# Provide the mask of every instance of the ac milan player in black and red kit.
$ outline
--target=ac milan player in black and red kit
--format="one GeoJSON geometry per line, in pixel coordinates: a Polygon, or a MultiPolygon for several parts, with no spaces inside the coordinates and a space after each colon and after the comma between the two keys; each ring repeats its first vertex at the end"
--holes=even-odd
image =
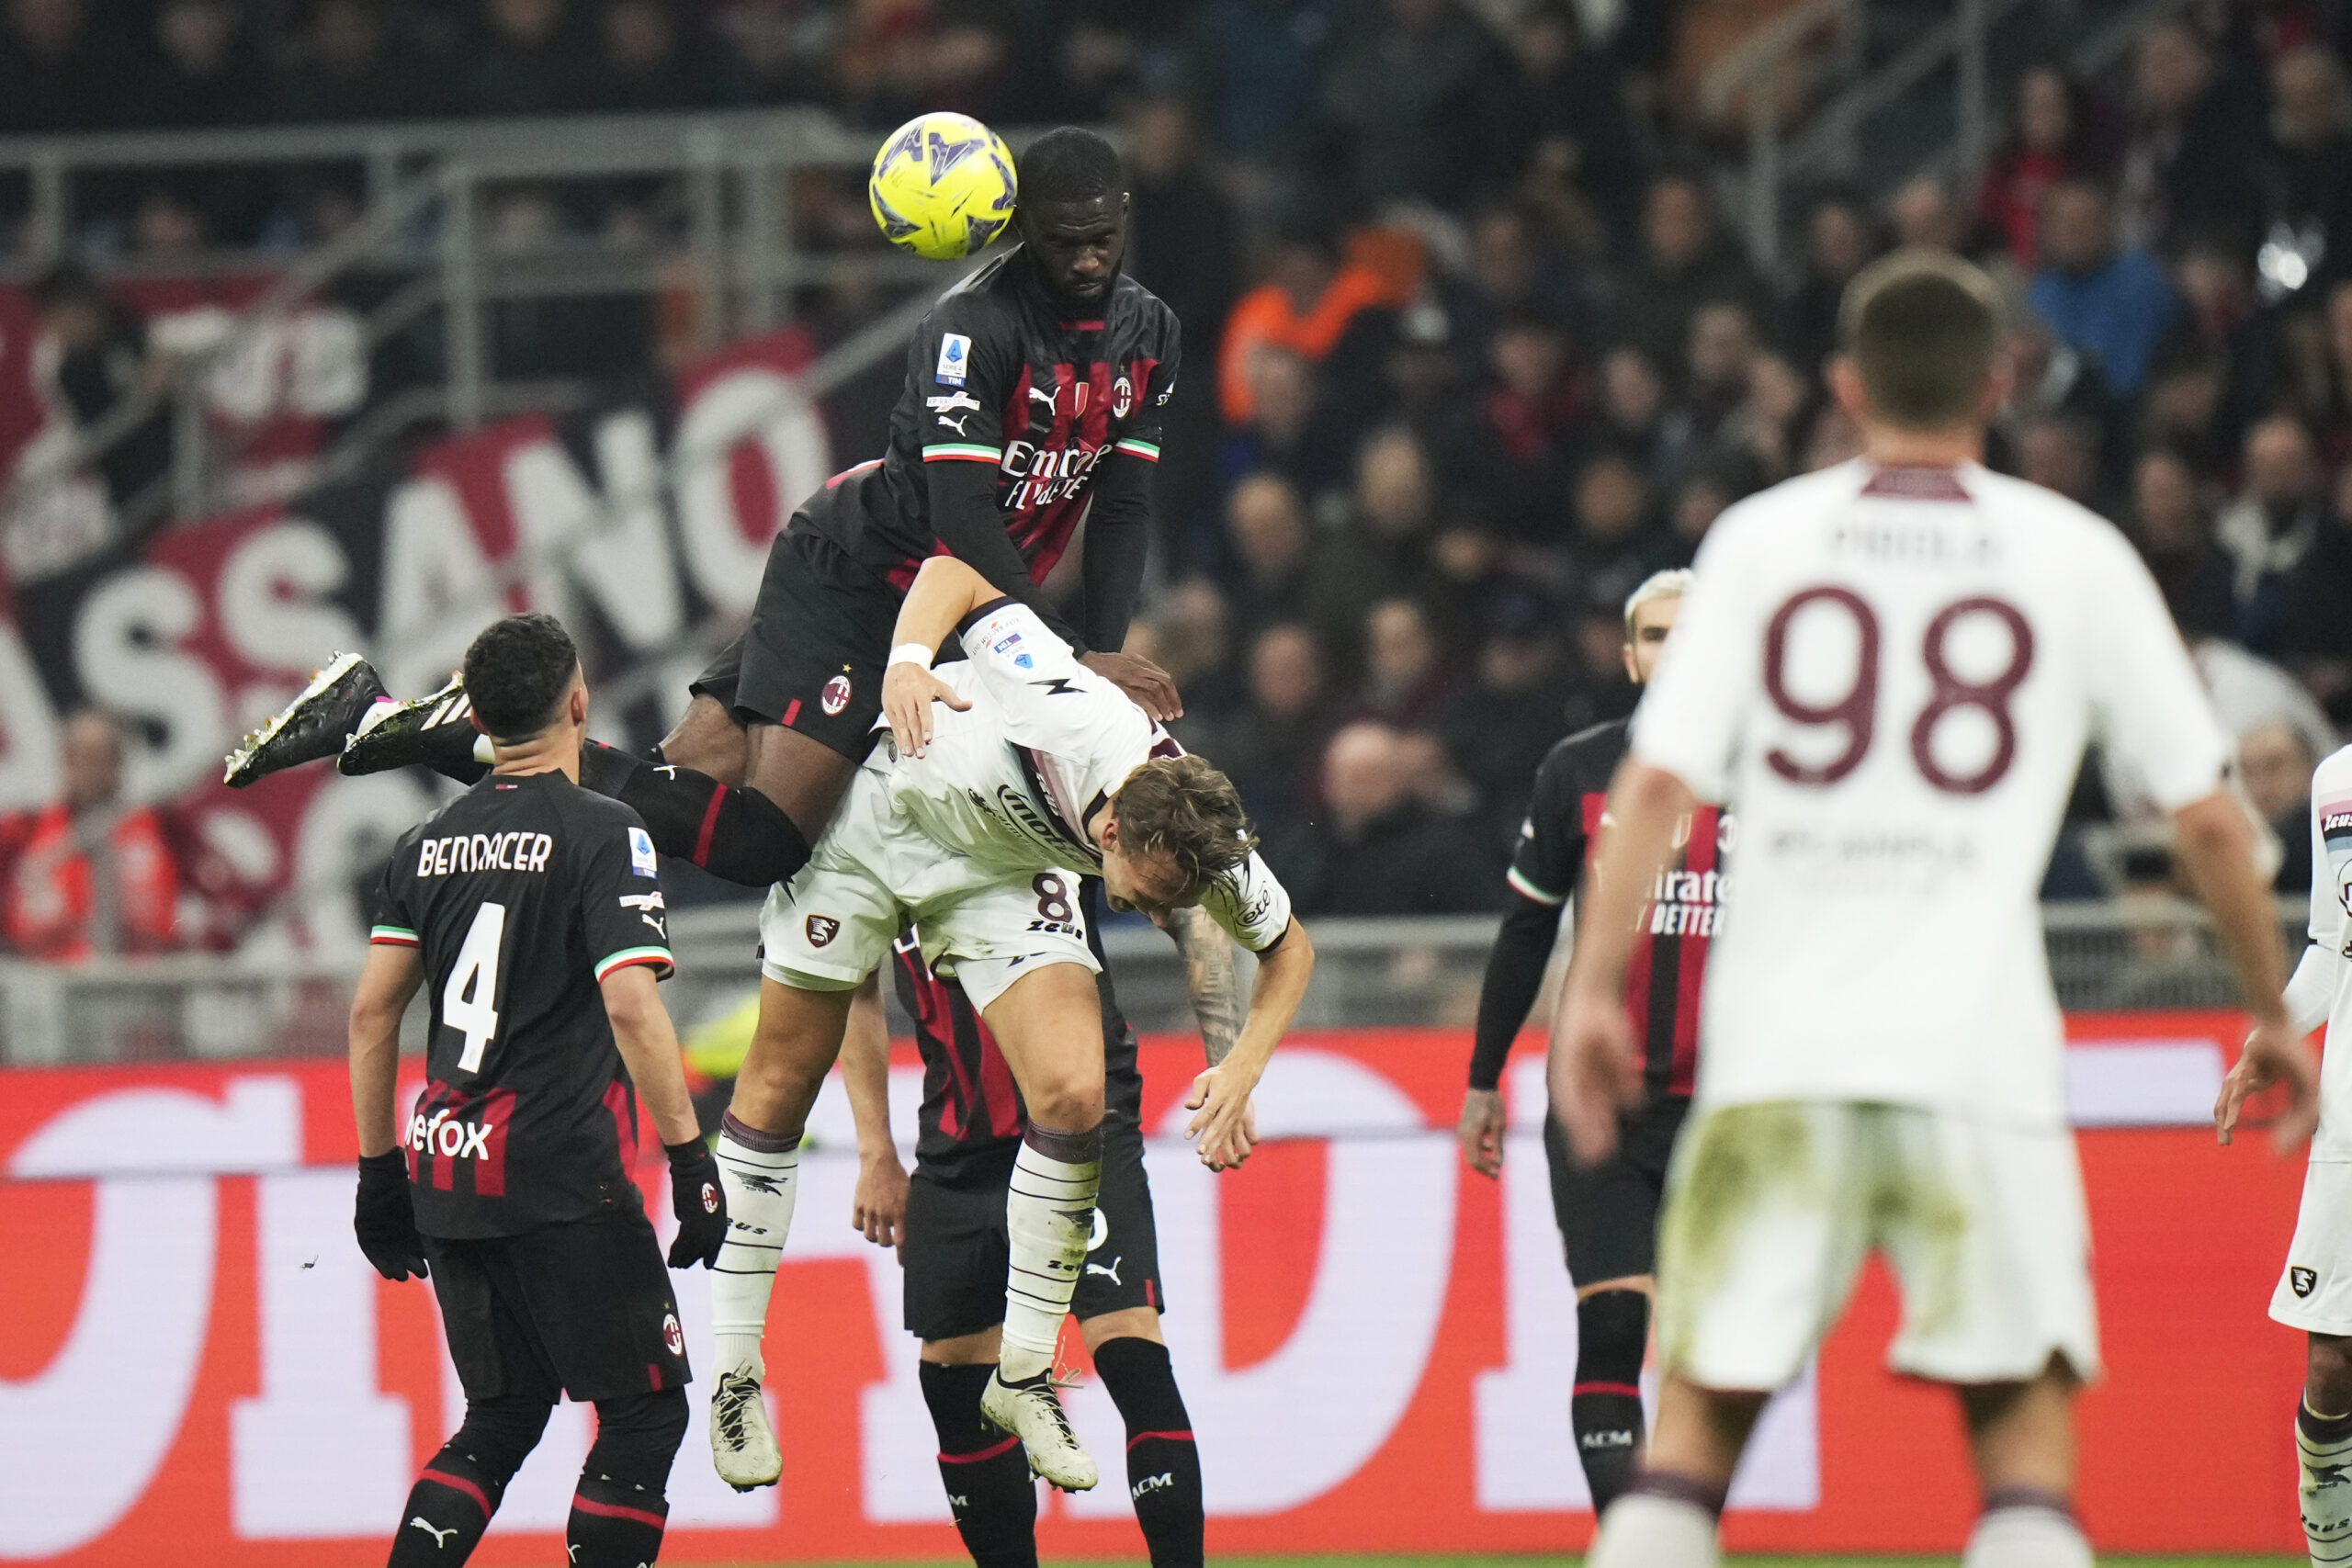
{"type": "MultiPolygon", "coordinates": [[[[1645,1100],[1622,1123],[1618,1152],[1600,1167],[1579,1167],[1548,1111],[1544,1136],[1555,1212],[1577,1301],[1578,1358],[1571,1401],[1572,1423],[1596,1515],[1632,1483],[1642,1450],[1645,1427],[1638,1382],[1646,1352],[1656,1224],[1668,1159],[1690,1104],[1696,1060],[1701,994],[1709,943],[1723,915],[1731,820],[1711,806],[1693,813],[1681,857],[1649,902],[1628,979],[1626,1008],[1646,1047],[1645,1100]]],[[[1507,876],[1515,897],[1500,928],[1481,993],[1459,1139],[1471,1168],[1492,1179],[1501,1168],[1505,1114],[1498,1084],[1507,1055],[1538,994],[1564,909],[1589,865],[1611,779],[1628,750],[1629,722],[1620,719],[1560,740],[1539,767],[1526,822],[1507,876]]],[[[1626,606],[1625,665],[1632,680],[1644,684],[1668,637],[1690,573],[1658,572],[1635,590],[1626,606]]]]}
{"type": "MultiPolygon", "coordinates": [[[[959,984],[932,973],[911,936],[895,946],[892,967],[925,1066],[915,1170],[910,1183],[888,1134],[887,1042],[878,1006],[854,1022],[844,1043],[842,1075],[859,1115],[861,1174],[855,1219],[877,1244],[899,1243],[904,1268],[904,1326],[922,1340],[922,1383],[940,1440],[939,1465],[955,1520],[978,1568],[1035,1568],[1036,1493],[1022,1447],[981,1416],[980,1396],[998,1357],[1009,1248],[1005,1197],[1025,1123],[1025,1110],[999,1045],[959,984]]],[[[1096,1372],[1125,1420],[1126,1485],[1155,1568],[1200,1568],[1204,1528],[1200,1458],[1158,1321],[1167,1303],[1159,1270],[1155,1218],[1145,1168],[1136,1036],[1120,1010],[1107,966],[1097,976],[1106,1058],[1102,1165],[1093,1232],[1070,1308],[1096,1372]]],[[[1190,988],[1210,1066],[1230,1052],[1241,1026],[1240,995],[1226,935],[1195,908],[1170,911],[1169,930],[1185,956],[1190,988]]],[[[1090,945],[1102,956],[1096,924],[1100,883],[1084,883],[1090,945]]]]}
{"type": "Polygon", "coordinates": [[[666,1517],[665,1486],[687,1423],[688,1358],[662,1255],[632,1175],[639,1091],[669,1153],[678,1228],[669,1264],[712,1263],[728,1234],[723,1188],[691,1108],[674,1035],[654,986],[671,968],[656,853],[634,812],[575,783],[588,701],[570,637],[548,616],[502,620],[475,639],[465,663],[477,714],[496,742],[494,772],[396,843],[351,1017],[352,1079],[361,1156],[356,1230],[364,1254],[389,1280],[429,1273],[468,1405],[461,1427],[425,1467],[405,1504],[390,1554],[391,1568],[463,1563],[562,1393],[598,1406],[598,1435],[582,1472],[566,1533],[573,1568],[645,1568],[658,1558],[666,1517]],[[403,1127],[394,1106],[401,1017],[420,985],[429,986],[428,1084],[403,1127]]]}
{"type": "MultiPolygon", "coordinates": [[[[1121,652],[1142,580],[1150,529],[1150,485],[1179,361],[1179,323],[1168,307],[1122,271],[1129,200],[1116,153],[1100,135],[1069,127],[1042,135],[1020,160],[1019,244],[944,295],[916,333],[884,456],[837,476],[800,507],[774,542],[749,629],[693,683],[691,708],[650,758],[590,742],[581,766],[582,784],[635,807],[662,852],[749,886],[785,882],[805,863],[871,744],[896,609],[922,560],[943,551],[965,559],[1002,592],[1042,609],[1038,588],[1084,525],[1083,604],[1075,627],[1046,616],[1083,659],[1163,722],[1182,711],[1173,682],[1151,661],[1121,652]]],[[[423,764],[469,783],[482,768],[459,686],[395,704],[367,663],[346,654],[228,761],[227,782],[237,786],[287,766],[336,753],[346,774],[423,764]]]]}

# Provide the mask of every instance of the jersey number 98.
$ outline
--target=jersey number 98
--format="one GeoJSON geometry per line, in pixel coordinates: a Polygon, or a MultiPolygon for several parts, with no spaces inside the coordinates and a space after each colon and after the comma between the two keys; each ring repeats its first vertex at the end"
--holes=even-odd
{"type": "MultiPolygon", "coordinates": [[[[2014,762],[2018,737],[2007,704],[2032,668],[2034,637],[2025,615],[2007,600],[1977,595],[1946,604],[1931,618],[1922,639],[1921,657],[1932,684],[1931,696],[1910,726],[1909,750],[1918,773],[1934,789],[1956,795],[1978,795],[1996,785],[2014,762]],[[1990,681],[1969,681],[1953,672],[1949,660],[1949,638],[1963,617],[1988,615],[2006,626],[2011,653],[2005,668],[1990,681]],[[1976,772],[1951,773],[1936,758],[1933,742],[1938,725],[1955,711],[1973,708],[1985,714],[1995,734],[1994,754],[1976,772]]],[[[1825,762],[1808,763],[1776,747],[1766,754],[1766,762],[1779,776],[1802,785],[1825,787],[1839,782],[1861,764],[1874,740],[1881,653],[1881,628],[1876,614],[1863,598],[1846,588],[1825,585],[1802,590],[1784,602],[1767,623],[1763,671],[1766,693],[1781,715],[1804,727],[1843,727],[1846,748],[1825,762]],[[1857,639],[1854,675],[1848,691],[1833,701],[1811,704],[1790,692],[1786,681],[1787,644],[1792,622],[1800,613],[1815,605],[1836,608],[1853,620],[1857,639]]]]}

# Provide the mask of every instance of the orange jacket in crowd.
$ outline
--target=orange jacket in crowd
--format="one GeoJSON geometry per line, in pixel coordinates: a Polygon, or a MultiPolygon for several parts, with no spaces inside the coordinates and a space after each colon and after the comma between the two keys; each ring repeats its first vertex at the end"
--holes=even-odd
{"type": "MultiPolygon", "coordinates": [[[[62,803],[35,813],[0,819],[0,950],[44,961],[70,961],[88,957],[95,950],[94,919],[99,910],[92,858],[76,844],[72,817],[62,803]]],[[[175,945],[178,874],[157,814],[144,807],[121,812],[107,833],[113,868],[119,951],[153,953],[175,945]]]]}
{"type": "Polygon", "coordinates": [[[1273,344],[1319,365],[1336,347],[1357,315],[1371,308],[1400,308],[1410,301],[1419,287],[1425,262],[1418,236],[1408,230],[1365,230],[1350,236],[1346,258],[1320,296],[1303,312],[1296,310],[1287,290],[1272,282],[1252,289],[1237,301],[1225,321],[1217,364],[1219,409],[1228,425],[1248,423],[1254,405],[1249,378],[1250,355],[1261,344],[1273,344]]]}

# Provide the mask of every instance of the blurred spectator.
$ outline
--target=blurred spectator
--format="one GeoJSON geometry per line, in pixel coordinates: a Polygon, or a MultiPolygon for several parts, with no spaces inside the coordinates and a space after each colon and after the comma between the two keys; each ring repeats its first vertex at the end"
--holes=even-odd
{"type": "MultiPolygon", "coordinates": [[[[85,436],[101,425],[128,401],[160,394],[165,371],[150,355],[145,321],[103,288],[86,271],[69,264],[53,269],[34,281],[28,289],[43,341],[36,363],[45,367],[55,396],[85,436]]],[[[115,506],[122,509],[164,475],[171,462],[172,438],[169,410],[159,400],[96,461],[115,506]]]]}
{"type": "Polygon", "coordinates": [[[2252,96],[2219,73],[2201,39],[2188,22],[2170,18],[2152,24],[2140,37],[2134,51],[2132,103],[2133,123],[2121,163],[2122,230],[2132,245],[2155,245],[2166,237],[2204,228],[2245,230],[2252,223],[2254,190],[2247,175],[2261,152],[2261,125],[2252,96]]]}
{"type": "Polygon", "coordinates": [[[1487,353],[1488,388],[1480,404],[1480,481],[1507,531],[1525,538],[1556,539],[1564,533],[1559,501],[1581,429],[1583,402],[1569,366],[1567,345],[1557,329],[1539,318],[1522,318],[1505,324],[1493,335],[1487,353]]]}
{"type": "Polygon", "coordinates": [[[1267,171],[1265,166],[1295,148],[1311,124],[1319,100],[1322,68],[1342,7],[1334,0],[1207,0],[1200,8],[1196,51],[1208,122],[1214,140],[1226,151],[1267,171]]]}
{"type": "Polygon", "coordinates": [[[1480,209],[1470,225],[1466,266],[1444,293],[1451,332],[1476,349],[1482,349],[1505,322],[1530,318],[1541,320],[1572,338],[1588,328],[1591,309],[1574,276],[1559,257],[1547,251],[1520,207],[1495,204],[1480,209]]]}
{"type": "Polygon", "coordinates": [[[1605,449],[1589,459],[1577,476],[1574,490],[1575,554],[1581,596],[1587,604],[1618,615],[1626,597],[1646,576],[1668,564],[1668,550],[1649,533],[1651,498],[1642,474],[1624,455],[1605,449]]]}
{"type": "Polygon", "coordinates": [[[1371,384],[1382,321],[1367,316],[1392,301],[1390,284],[1368,265],[1343,262],[1337,243],[1327,233],[1295,230],[1277,238],[1270,258],[1268,280],[1242,296],[1227,320],[1217,356],[1218,401],[1227,424],[1246,424],[1252,415],[1251,364],[1261,345],[1288,350],[1317,367],[1331,363],[1338,373],[1371,384]]]}
{"type": "Polygon", "coordinates": [[[2173,271],[2184,306],[2157,351],[2150,386],[2170,367],[2198,362],[2218,380],[2206,428],[2209,440],[2221,450],[2232,450],[2245,424],[2269,405],[2279,375],[2270,333],[2255,298],[2253,275],[2245,246],[2230,234],[2207,231],[2188,236],[2173,271]]]}
{"type": "Polygon", "coordinates": [[[2013,128],[2009,137],[1991,157],[1978,187],[1977,215],[2020,268],[2032,269],[2041,255],[2037,234],[2042,199],[2050,186],[2064,176],[2107,178],[2111,172],[2112,155],[2086,92],[2057,65],[2045,62],[2028,66],[2016,84],[2013,128]]]}
{"type": "Polygon", "coordinates": [[[1402,427],[1390,425],[1367,437],[1357,462],[1351,507],[1349,548],[1331,566],[1363,604],[1394,594],[1415,592],[1428,588],[1429,547],[1436,524],[1436,484],[1426,455],[1414,434],[1402,427]]]}
{"type": "Polygon", "coordinates": [[[1256,471],[1243,478],[1230,491],[1226,501],[1226,525],[1238,567],[1231,601],[1236,629],[1245,637],[1275,622],[1308,618],[1315,590],[1311,537],[1299,493],[1289,480],[1272,471],[1256,471]]]}
{"type": "Polygon", "coordinates": [[[1655,359],[1640,347],[1625,344],[1611,349],[1601,360],[1596,417],[1589,434],[1591,446],[1624,453],[1652,483],[1668,483],[1680,472],[1688,453],[1687,423],[1669,419],[1666,386],[1655,359]]]}
{"type": "Polygon", "coordinates": [[[178,878],[162,825],[153,810],[122,801],[123,739],[112,716],[87,708],[67,719],[62,750],[62,799],[40,811],[0,818],[0,948],[43,962],[71,962],[103,954],[155,953],[175,945],[178,878]]]}
{"type": "Polygon", "coordinates": [[[589,102],[601,110],[683,111],[740,102],[744,95],[731,59],[695,18],[681,12],[673,0],[605,0],[595,19],[597,57],[587,90],[589,102]]]}
{"type": "Polygon", "coordinates": [[[1589,223],[1602,231],[1592,237],[1612,249],[1631,241],[1640,193],[1638,155],[1625,115],[1623,91],[1613,58],[1585,39],[1577,17],[1562,0],[1539,0],[1522,10],[1507,39],[1514,72],[1500,86],[1498,154],[1502,170],[1516,177],[1564,175],[1563,186],[1587,210],[1568,222],[1580,230],[1589,223]]]}
{"type": "Polygon", "coordinates": [[[2270,720],[2237,736],[2237,770],[2250,805],[2278,836],[2284,852],[2273,886],[2280,894],[2309,894],[2313,870],[2309,818],[2311,778],[2318,760],[2297,728],[2283,720],[2270,720]]]}
{"type": "Polygon", "coordinates": [[[1837,317],[1847,283],[1879,253],[1879,239],[1867,208],[1857,195],[1840,190],[1816,199],[1806,218],[1803,276],[1782,315],[1782,341],[1795,366],[1807,377],[1815,376],[1836,345],[1837,317]]]}
{"type": "Polygon", "coordinates": [[[1473,678],[1449,705],[1442,730],[1451,758],[1484,807],[1486,832],[1491,843],[1507,847],[1516,836],[1535,770],[1549,748],[1569,728],[1565,709],[1569,698],[1555,612],[1532,594],[1522,592],[1501,596],[1486,624],[1484,638],[1477,647],[1473,678]]]}
{"type": "Polygon", "coordinates": [[[1776,482],[1797,472],[1802,425],[1817,395],[1813,382],[1809,382],[1787,359],[1775,353],[1757,353],[1749,358],[1743,397],[1721,426],[1711,462],[1753,470],[1758,482],[1776,482]]]}
{"type": "Polygon", "coordinates": [[[1384,721],[1402,728],[1417,728],[1438,719],[1449,705],[1453,682],[1427,609],[1416,599],[1396,596],[1376,603],[1365,615],[1363,674],[1352,708],[1352,716],[1384,721]]]}
{"type": "Polygon", "coordinates": [[[1449,0],[1377,0],[1335,60],[1323,85],[1323,111],[1336,171],[1356,210],[1369,214],[1396,200],[1417,200],[1438,208],[1459,209],[1476,191],[1468,172],[1492,169],[1491,104],[1500,66],[1487,31],[1449,0]]]}
{"type": "Polygon", "coordinates": [[[1383,724],[1359,721],[1338,731],[1326,750],[1322,771],[1322,806],[1316,829],[1282,852],[1275,863],[1304,914],[1460,914],[1489,908],[1496,903],[1500,855],[1466,818],[1443,814],[1415,799],[1414,753],[1399,732],[1383,724]]]}
{"type": "Polygon", "coordinates": [[[1325,408],[1321,378],[1309,360],[1295,351],[1268,344],[1254,349],[1247,365],[1250,412],[1244,425],[1227,435],[1222,468],[1228,476],[1263,470],[1279,473],[1310,498],[1345,481],[1348,459],[1348,433],[1337,412],[1325,408]]]}
{"type": "Polygon", "coordinates": [[[2094,422],[2063,411],[2053,411],[2032,419],[2016,434],[2016,460],[2018,476],[2053,491],[2094,511],[2111,516],[2113,508],[2100,489],[2099,432],[2094,422]]]}
{"type": "Polygon", "coordinates": [[[1897,247],[1957,252],[1964,239],[1962,214],[1951,190],[1938,177],[1921,175],[1898,187],[1889,204],[1889,214],[1897,247]]]}
{"type": "Polygon", "coordinates": [[[2261,197],[2260,289],[2264,303],[2276,305],[2306,289],[2352,274],[2352,91],[2348,91],[2342,65],[2332,52],[2313,43],[2287,50],[2271,63],[2269,146],[2257,169],[2261,197]]]}
{"type": "Polygon", "coordinates": [[[115,27],[114,8],[84,0],[6,0],[5,20],[0,22],[0,131],[41,132],[101,129],[133,124],[137,101],[130,66],[131,51],[115,27]]]}
{"type": "Polygon", "coordinates": [[[589,66],[571,0],[481,0],[480,41],[466,52],[460,75],[463,105],[469,112],[488,116],[558,114],[582,111],[593,102],[589,66]]]}
{"type": "Polygon", "coordinates": [[[1688,427],[1690,446],[1700,450],[1713,449],[1725,434],[1724,427],[1732,413],[1747,398],[1751,369],[1758,354],[1757,331],[1746,307],[1735,299],[1718,299],[1702,305],[1690,317],[1679,413],[1688,427]]]}
{"type": "Polygon", "coordinates": [[[1276,622],[1247,642],[1247,700],[1238,712],[1211,729],[1200,747],[1234,782],[1261,835],[1272,843],[1304,826],[1317,791],[1316,772],[1331,727],[1329,681],[1325,658],[1315,633],[1302,624],[1276,622]]]}
{"type": "MultiPolygon", "coordinates": [[[[1128,234],[1127,269],[1169,305],[1188,331],[1190,354],[1204,361],[1215,340],[1215,325],[1225,321],[1235,298],[1233,265],[1240,235],[1231,206],[1200,161],[1190,107],[1182,96],[1163,92],[1136,99],[1125,114],[1132,209],[1128,234]]],[[[1183,401],[1205,409],[1214,405],[1211,398],[1194,395],[1183,401]]]]}
{"type": "Polygon", "coordinates": [[[2234,637],[2250,650],[2274,658],[2302,651],[2309,640],[2298,570],[2319,544],[2325,518],[2322,473],[2309,434],[2299,420],[2281,413],[2257,423],[2245,438],[2245,493],[2216,520],[2215,539],[2232,559],[2234,637]]]}
{"type": "Polygon", "coordinates": [[[242,6],[233,0],[163,0],[153,16],[151,59],[138,84],[142,120],[161,128],[206,128],[251,123],[259,118],[269,98],[267,74],[242,6]]]}
{"type": "Polygon", "coordinates": [[[1672,491],[1668,519],[1670,540],[1662,557],[1669,566],[1690,566],[1701,544],[1723,511],[1755,489],[1755,474],[1736,458],[1720,458],[1695,468],[1672,491]]]}
{"type": "Polygon", "coordinates": [[[2179,308],[2179,300],[2157,264],[2144,250],[2119,246],[2109,192],[2095,180],[2071,175],[2052,186],[2046,195],[2041,234],[2044,267],[2033,276],[2028,297],[2034,310],[2063,341],[2097,359],[2109,388],[2126,399],[2137,396],[2154,349],[2179,308]]]}
{"type": "Polygon", "coordinates": [[[392,120],[451,111],[456,107],[447,87],[447,73],[435,69],[388,0],[315,0],[289,37],[276,90],[278,115],[287,120],[392,120]]]}
{"type": "Polygon", "coordinates": [[[1654,177],[1644,200],[1641,249],[1618,282],[1612,333],[1641,347],[1657,365],[1678,361],[1686,349],[1692,318],[1702,305],[1724,300],[1746,306],[1752,321],[1765,319],[1769,301],[1761,285],[1739,251],[1721,234],[1701,175],[1672,168],[1654,177]]]}
{"type": "Polygon", "coordinates": [[[2199,491],[2197,477],[2185,458],[2166,448],[2144,451],[2133,468],[2130,534],[2155,580],[2183,636],[2192,641],[2232,626],[2234,618],[2232,588],[2233,560],[2213,540],[2210,517],[2199,491]]]}

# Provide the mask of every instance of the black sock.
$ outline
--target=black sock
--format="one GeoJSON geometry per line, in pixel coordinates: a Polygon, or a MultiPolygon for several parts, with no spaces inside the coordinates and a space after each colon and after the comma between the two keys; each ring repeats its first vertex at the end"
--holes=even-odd
{"type": "Polygon", "coordinates": [[[591,739],[582,745],[581,780],[584,787],[624,802],[639,813],[660,853],[686,861],[729,881],[759,888],[788,880],[810,857],[810,840],[776,805],[752,788],[722,784],[697,771],[660,762],[658,747],[650,762],[591,739]]]}
{"type": "Polygon", "coordinates": [[[1125,1419],[1127,1434],[1125,1462],[1130,1495],[1154,1568],[1199,1568],[1203,1564],[1204,1513],[1201,1468],[1189,1418],[1164,1345],[1125,1336],[1103,1342],[1093,1354],[1096,1370],[1125,1419]]]}
{"type": "Polygon", "coordinates": [[[939,1438],[938,1465],[958,1531],[977,1568],[1037,1568],[1035,1531],[1036,1499],[1025,1455],[1019,1440],[998,1430],[980,1415],[979,1400],[994,1368],[989,1365],[943,1365],[924,1361],[920,1368],[921,1384],[939,1438]]]}
{"type": "Polygon", "coordinates": [[[484,1531],[502,1497],[504,1481],[464,1453],[455,1451],[454,1438],[424,1469],[406,1501],[388,1561],[388,1568],[447,1568],[465,1562],[484,1531]]]}
{"type": "Polygon", "coordinates": [[[1571,1403],[1572,1425],[1596,1514],[1631,1485],[1644,1442],[1645,1424],[1638,1382],[1646,1349],[1649,1303],[1644,1293],[1629,1290],[1609,1290],[1585,1298],[1577,1306],[1579,1338],[1577,1371],[1571,1403]]]}
{"type": "Polygon", "coordinates": [[[565,1533],[571,1568],[647,1568],[657,1561],[662,1541],[667,1508],[663,1496],[631,1484],[583,1474],[576,1490],[565,1533]]]}

